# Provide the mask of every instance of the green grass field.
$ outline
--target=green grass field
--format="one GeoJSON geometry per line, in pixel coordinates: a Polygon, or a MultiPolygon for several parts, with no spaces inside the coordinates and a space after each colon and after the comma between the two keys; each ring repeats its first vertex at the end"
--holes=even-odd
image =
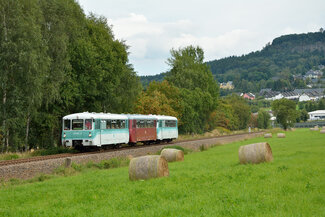
{"type": "Polygon", "coordinates": [[[73,176],[57,177],[41,182],[4,186],[0,187],[0,216],[161,216],[287,216],[325,216],[325,135],[304,129],[286,133],[288,138],[279,139],[274,135],[272,139],[257,138],[222,146],[218,146],[202,152],[195,152],[185,156],[185,162],[169,163],[170,177],[165,178],[131,182],[128,178],[128,167],[105,170],[94,169],[79,173],[73,176]],[[243,144],[267,141],[271,146],[274,158],[272,163],[253,165],[240,165],[238,159],[238,147],[243,144]]]}

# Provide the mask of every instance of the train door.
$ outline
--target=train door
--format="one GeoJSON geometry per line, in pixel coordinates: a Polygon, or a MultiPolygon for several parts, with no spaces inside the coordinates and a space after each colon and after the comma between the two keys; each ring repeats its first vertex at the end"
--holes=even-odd
{"type": "Polygon", "coordinates": [[[100,123],[100,143],[101,145],[106,144],[105,142],[104,133],[105,135],[106,124],[106,120],[101,120],[100,123]]]}
{"type": "Polygon", "coordinates": [[[157,138],[158,140],[162,140],[163,139],[162,136],[162,120],[158,120],[157,123],[157,138]]]}
{"type": "Polygon", "coordinates": [[[161,128],[162,130],[162,139],[166,139],[167,137],[166,132],[167,134],[166,127],[165,129],[166,125],[165,120],[160,121],[162,122],[161,128]]]}

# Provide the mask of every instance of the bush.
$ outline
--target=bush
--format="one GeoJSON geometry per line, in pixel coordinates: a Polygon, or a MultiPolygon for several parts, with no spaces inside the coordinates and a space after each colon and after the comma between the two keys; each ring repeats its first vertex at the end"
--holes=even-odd
{"type": "Polygon", "coordinates": [[[1,158],[4,160],[9,160],[18,159],[19,157],[19,155],[17,154],[6,154],[1,158]]]}

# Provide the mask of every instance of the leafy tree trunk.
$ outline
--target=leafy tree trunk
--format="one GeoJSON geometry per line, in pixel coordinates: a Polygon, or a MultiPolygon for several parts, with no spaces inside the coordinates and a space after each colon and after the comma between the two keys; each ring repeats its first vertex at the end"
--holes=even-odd
{"type": "MultiPolygon", "coordinates": [[[[6,84],[6,80],[7,79],[3,78],[2,88],[3,94],[3,98],[2,102],[3,106],[3,113],[2,115],[3,121],[2,125],[3,129],[2,134],[3,132],[3,148],[2,152],[4,151],[5,147],[6,146],[7,146],[6,149],[8,149],[8,138],[6,137],[8,133],[6,131],[6,105],[7,97],[6,84]],[[7,143],[6,141],[7,139],[7,143]]],[[[2,12],[3,16],[3,26],[4,36],[4,40],[6,43],[8,39],[7,36],[6,18],[5,13],[3,8],[2,12]]],[[[7,69],[4,70],[7,71],[7,69]]]]}
{"type": "Polygon", "coordinates": [[[28,149],[28,139],[29,133],[30,119],[30,112],[28,112],[27,117],[26,130],[25,145],[25,151],[29,150],[28,149]]]}
{"type": "MultiPolygon", "coordinates": [[[[4,87],[3,90],[3,101],[2,99],[3,105],[3,121],[2,125],[3,129],[2,134],[3,132],[3,148],[2,152],[4,152],[5,147],[6,143],[6,133],[7,135],[6,130],[6,108],[5,108],[7,96],[6,95],[6,91],[4,87]]],[[[8,142],[7,144],[7,149],[8,147],[8,142]]]]}

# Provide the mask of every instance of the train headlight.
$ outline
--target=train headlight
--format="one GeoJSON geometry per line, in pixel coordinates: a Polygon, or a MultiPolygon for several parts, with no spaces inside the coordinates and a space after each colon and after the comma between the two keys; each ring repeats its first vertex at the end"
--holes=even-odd
{"type": "Polygon", "coordinates": [[[92,135],[90,131],[89,133],[89,137],[93,136],[92,135]]]}
{"type": "Polygon", "coordinates": [[[66,134],[64,133],[63,137],[66,138],[66,134]]]}

